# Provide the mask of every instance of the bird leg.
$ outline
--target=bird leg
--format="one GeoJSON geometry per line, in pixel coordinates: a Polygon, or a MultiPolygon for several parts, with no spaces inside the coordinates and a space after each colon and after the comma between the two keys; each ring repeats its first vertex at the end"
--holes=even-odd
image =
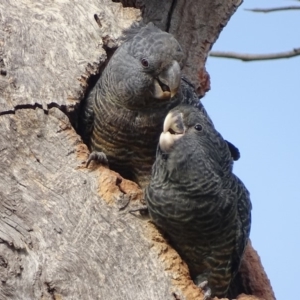
{"type": "Polygon", "coordinates": [[[209,286],[208,287],[208,282],[207,280],[203,280],[203,276],[199,275],[194,279],[194,283],[203,291],[203,300],[207,300],[211,299],[211,290],[209,286]]]}
{"type": "Polygon", "coordinates": [[[86,163],[86,167],[88,167],[91,161],[97,161],[95,162],[100,163],[103,164],[108,165],[108,160],[106,154],[104,152],[100,152],[94,151],[91,153],[90,154],[86,163]]]}

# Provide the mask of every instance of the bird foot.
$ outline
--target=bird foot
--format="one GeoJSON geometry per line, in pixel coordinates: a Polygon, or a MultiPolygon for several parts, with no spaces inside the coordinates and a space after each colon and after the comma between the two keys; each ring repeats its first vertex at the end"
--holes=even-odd
{"type": "Polygon", "coordinates": [[[208,285],[208,281],[206,280],[203,281],[203,279],[195,277],[197,278],[194,281],[197,286],[203,291],[203,300],[207,300],[211,299],[211,290],[209,286],[208,285]]]}
{"type": "Polygon", "coordinates": [[[103,164],[108,165],[108,160],[106,154],[104,152],[100,152],[94,151],[91,153],[90,154],[86,163],[86,167],[88,167],[91,162],[91,161],[95,161],[100,164],[103,164]]]}

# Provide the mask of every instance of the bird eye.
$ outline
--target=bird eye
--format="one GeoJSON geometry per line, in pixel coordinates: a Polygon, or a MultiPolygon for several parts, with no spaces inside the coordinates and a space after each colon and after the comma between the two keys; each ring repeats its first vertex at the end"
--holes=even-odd
{"type": "Polygon", "coordinates": [[[146,68],[149,67],[149,63],[147,59],[146,58],[142,58],[141,61],[142,66],[146,68]]]}
{"type": "Polygon", "coordinates": [[[194,128],[198,131],[202,131],[203,128],[202,125],[198,124],[196,124],[194,128]]]}

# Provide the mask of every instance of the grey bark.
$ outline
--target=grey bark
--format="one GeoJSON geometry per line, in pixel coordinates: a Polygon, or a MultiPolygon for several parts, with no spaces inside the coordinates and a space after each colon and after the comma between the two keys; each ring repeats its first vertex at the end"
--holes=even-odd
{"type": "Polygon", "coordinates": [[[205,61],[211,46],[239,4],[241,0],[156,1],[136,1],[133,5],[140,8],[125,8],[120,4],[106,0],[74,1],[55,1],[5,0],[0,2],[0,243],[0,299],[177,299],[201,299],[201,294],[188,277],[186,266],[155,230],[149,221],[132,216],[127,209],[118,209],[128,200],[133,200],[131,206],[138,205],[141,193],[133,183],[128,182],[103,167],[86,169],[84,165],[88,151],[70,123],[68,116],[76,123],[76,112],[89,86],[91,76],[100,72],[110,51],[119,45],[122,31],[141,19],[141,12],[145,22],[152,21],[162,28],[175,34],[185,51],[186,57],[184,72],[195,84],[200,95],[209,89],[209,81],[204,68],[205,61]],[[183,271],[186,281],[179,279],[183,271]],[[98,17],[98,24],[93,17],[96,13],[98,17]]]}

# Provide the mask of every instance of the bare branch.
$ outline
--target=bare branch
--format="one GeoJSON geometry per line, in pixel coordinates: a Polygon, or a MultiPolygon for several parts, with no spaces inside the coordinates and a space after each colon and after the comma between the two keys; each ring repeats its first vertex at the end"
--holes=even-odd
{"type": "Polygon", "coordinates": [[[213,57],[225,58],[238,59],[244,61],[248,61],[267,60],[289,58],[300,55],[300,48],[294,48],[293,50],[279,53],[263,54],[246,54],[231,52],[215,51],[211,51],[209,55],[213,57]]]}
{"type": "Polygon", "coordinates": [[[286,6],[284,7],[271,8],[263,9],[258,8],[252,9],[244,9],[247,11],[255,12],[266,13],[278,11],[295,10],[300,10],[300,6],[286,6]]]}

